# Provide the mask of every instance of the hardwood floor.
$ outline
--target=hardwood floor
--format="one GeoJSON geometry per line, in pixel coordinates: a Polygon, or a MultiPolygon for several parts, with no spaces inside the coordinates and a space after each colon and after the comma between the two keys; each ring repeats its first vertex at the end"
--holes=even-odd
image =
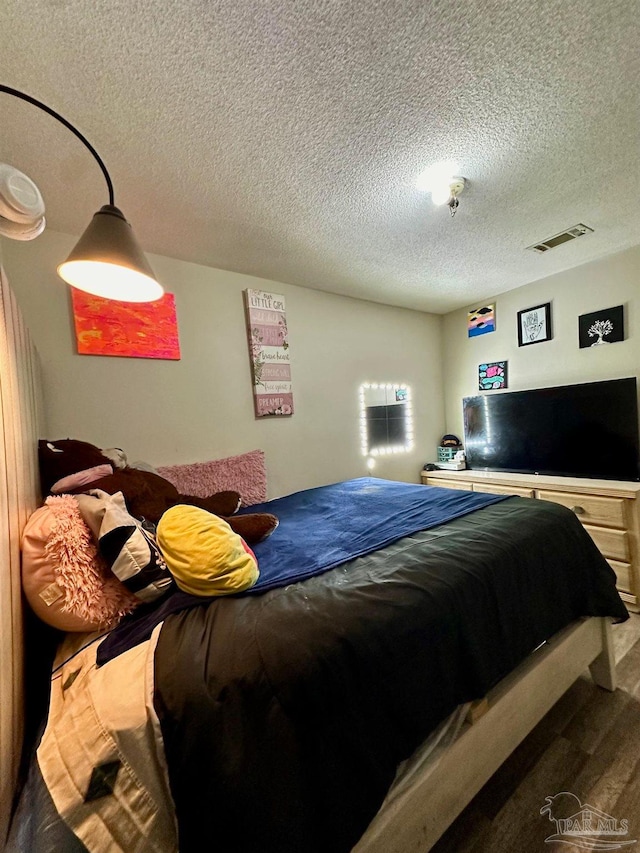
{"type": "Polygon", "coordinates": [[[566,853],[584,853],[584,848],[561,842],[545,843],[545,839],[556,832],[556,824],[540,812],[547,798],[562,792],[571,792],[583,805],[587,804],[621,821],[628,819],[628,834],[623,838],[607,837],[612,842],[637,839],[639,843],[625,849],[640,849],[640,615],[632,614],[627,623],[613,626],[618,688],[615,693],[609,693],[594,685],[587,673],[575,683],[488,782],[435,846],[431,853],[537,853],[556,851],[566,853]]]}

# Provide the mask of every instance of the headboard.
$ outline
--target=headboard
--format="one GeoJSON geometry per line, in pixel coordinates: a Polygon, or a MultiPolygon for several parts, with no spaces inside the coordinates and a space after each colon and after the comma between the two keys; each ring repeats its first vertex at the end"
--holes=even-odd
{"type": "Polygon", "coordinates": [[[21,754],[24,714],[24,647],[22,601],[20,575],[20,539],[26,520],[39,503],[37,455],[41,402],[38,358],[4,272],[0,266],[0,685],[0,850],[4,847],[21,754]]]}

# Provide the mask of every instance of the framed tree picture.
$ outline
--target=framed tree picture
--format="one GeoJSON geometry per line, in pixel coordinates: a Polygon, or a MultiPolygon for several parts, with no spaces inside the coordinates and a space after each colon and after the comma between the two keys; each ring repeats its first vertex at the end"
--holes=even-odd
{"type": "Polygon", "coordinates": [[[579,347],[583,348],[618,342],[624,340],[624,305],[614,307],[579,316],[579,347]]]}
{"type": "Polygon", "coordinates": [[[551,319],[551,303],[546,303],[541,305],[519,311],[517,315],[518,329],[518,346],[524,346],[546,341],[551,340],[552,336],[551,319]]]}

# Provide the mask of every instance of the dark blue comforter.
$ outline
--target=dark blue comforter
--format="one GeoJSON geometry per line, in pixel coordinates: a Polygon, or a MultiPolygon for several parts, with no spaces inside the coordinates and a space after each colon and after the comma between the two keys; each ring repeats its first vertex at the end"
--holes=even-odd
{"type": "Polygon", "coordinates": [[[386,546],[404,536],[442,524],[504,499],[504,496],[454,490],[365,477],[307,490],[247,508],[245,512],[271,512],[279,518],[280,524],[272,536],[254,548],[259,563],[260,577],[249,593],[255,593],[303,580],[386,546]]]}
{"type": "MultiPolygon", "coordinates": [[[[271,512],[279,518],[280,524],[271,536],[254,547],[261,575],[255,586],[241,595],[253,595],[307,579],[391,544],[404,536],[440,525],[502,500],[503,496],[452,490],[366,477],[307,490],[247,508],[244,512],[271,512]]],[[[99,666],[150,637],[154,627],[170,615],[186,608],[209,603],[211,599],[174,591],[158,602],[138,609],[121,623],[101,644],[97,658],[99,666]]]]}

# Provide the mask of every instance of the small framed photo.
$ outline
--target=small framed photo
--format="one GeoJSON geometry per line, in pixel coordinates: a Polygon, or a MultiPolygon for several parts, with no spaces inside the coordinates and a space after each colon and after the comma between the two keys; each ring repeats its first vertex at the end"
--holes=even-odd
{"type": "Polygon", "coordinates": [[[517,316],[518,328],[518,346],[524,346],[551,340],[552,338],[551,315],[551,303],[547,303],[527,309],[518,312],[517,316]]]}

